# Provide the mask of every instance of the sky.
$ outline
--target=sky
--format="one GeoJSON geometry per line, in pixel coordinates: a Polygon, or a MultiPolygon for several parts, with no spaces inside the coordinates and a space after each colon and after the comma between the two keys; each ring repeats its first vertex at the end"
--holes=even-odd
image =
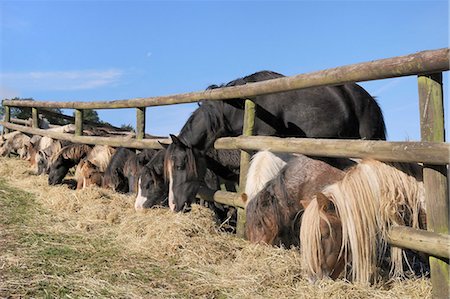
{"type": "MultiPolygon", "coordinates": [[[[92,101],[115,100],[165,95],[204,90],[208,85],[225,83],[261,70],[272,70],[289,76],[352,64],[448,47],[449,43],[449,1],[189,1],[0,1],[0,99],[19,97],[45,101],[92,101]]],[[[383,110],[389,141],[420,140],[417,76],[407,77],[359,83],[376,99],[383,110]]],[[[197,104],[178,105],[147,108],[146,133],[167,137],[168,133],[177,134],[197,104]]],[[[117,110],[98,110],[100,118],[115,125],[128,124],[135,126],[135,109],[121,109],[117,110]]],[[[448,111],[448,74],[444,73],[444,105],[448,111]]]]}

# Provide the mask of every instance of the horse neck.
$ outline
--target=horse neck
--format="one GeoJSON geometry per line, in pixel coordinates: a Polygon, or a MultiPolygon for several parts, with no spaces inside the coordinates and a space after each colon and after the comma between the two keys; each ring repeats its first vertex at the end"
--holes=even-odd
{"type": "Polygon", "coordinates": [[[220,103],[205,103],[196,110],[194,112],[180,131],[179,137],[191,147],[200,150],[205,150],[211,147],[216,139],[225,135],[225,129],[223,113],[223,109],[220,109],[220,103]]]}

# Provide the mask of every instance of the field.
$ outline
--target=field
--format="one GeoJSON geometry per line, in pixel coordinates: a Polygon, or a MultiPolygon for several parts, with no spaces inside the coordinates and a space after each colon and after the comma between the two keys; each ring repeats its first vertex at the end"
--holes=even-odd
{"type": "Polygon", "coordinates": [[[30,176],[27,163],[13,158],[0,158],[0,298],[90,298],[293,298],[431,298],[431,284],[429,279],[422,278],[391,281],[369,287],[353,284],[342,280],[334,281],[322,281],[312,286],[302,275],[298,250],[287,250],[251,244],[230,234],[220,232],[209,210],[195,205],[191,213],[175,214],[165,209],[157,209],[136,213],[133,207],[133,197],[118,194],[97,188],[80,191],[69,190],[66,186],[47,186],[47,176],[30,176]]]}

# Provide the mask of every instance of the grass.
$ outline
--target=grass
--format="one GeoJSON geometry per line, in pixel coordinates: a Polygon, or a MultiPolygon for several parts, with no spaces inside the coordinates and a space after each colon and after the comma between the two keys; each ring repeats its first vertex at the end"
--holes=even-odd
{"type": "MultiPolygon", "coordinates": [[[[83,234],[78,231],[72,232],[57,232],[52,229],[52,215],[40,205],[32,194],[9,187],[4,180],[0,180],[0,222],[2,251],[0,257],[2,267],[0,285],[0,297],[26,297],[49,298],[90,297],[124,297],[133,296],[135,287],[139,288],[143,283],[151,283],[151,277],[159,277],[168,275],[159,266],[153,263],[148,259],[128,254],[125,249],[111,240],[93,235],[83,234]]],[[[136,295],[142,293],[138,290],[136,295]]]]}
{"type": "Polygon", "coordinates": [[[64,186],[48,186],[45,176],[38,177],[28,175],[28,165],[23,161],[0,157],[0,298],[282,298],[431,298],[431,286],[429,280],[424,278],[393,281],[370,287],[353,284],[341,280],[320,282],[312,286],[301,274],[299,251],[255,245],[226,233],[219,232],[210,211],[195,205],[190,213],[176,215],[165,209],[155,209],[140,213],[134,212],[132,196],[125,196],[97,188],[78,191],[70,190],[64,186]]]}

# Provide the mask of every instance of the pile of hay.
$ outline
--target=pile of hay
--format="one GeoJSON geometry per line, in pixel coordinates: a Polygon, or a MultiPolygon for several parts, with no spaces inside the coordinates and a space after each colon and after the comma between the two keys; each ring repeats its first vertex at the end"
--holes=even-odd
{"type": "MultiPolygon", "coordinates": [[[[29,174],[28,163],[17,159],[0,158],[0,176],[12,186],[33,193],[42,206],[52,212],[52,216],[58,220],[55,230],[68,230],[97,235],[111,239],[126,252],[150,260],[166,273],[184,273],[173,277],[174,284],[182,284],[184,294],[191,296],[252,298],[257,297],[271,298],[292,297],[321,298],[366,298],[370,297],[383,298],[431,298],[431,282],[424,278],[390,282],[369,287],[349,283],[342,280],[334,281],[322,281],[312,285],[302,275],[298,250],[288,250],[253,244],[218,230],[212,214],[208,209],[195,205],[190,213],[182,214],[175,214],[166,209],[153,209],[142,212],[134,212],[134,198],[95,187],[78,191],[71,190],[64,186],[47,186],[47,176],[34,176],[29,174]]],[[[152,288],[152,294],[158,294],[162,297],[172,297],[177,295],[177,289],[164,284],[153,283],[143,287],[152,288]]]]}

